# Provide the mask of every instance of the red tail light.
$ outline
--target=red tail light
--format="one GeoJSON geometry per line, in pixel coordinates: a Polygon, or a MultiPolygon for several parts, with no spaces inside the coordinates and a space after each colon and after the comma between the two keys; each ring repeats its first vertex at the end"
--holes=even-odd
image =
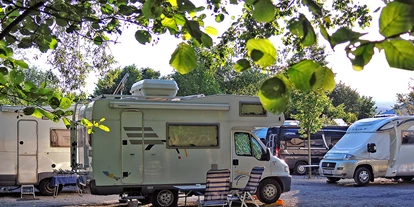
{"type": "Polygon", "coordinates": [[[278,147],[275,147],[276,153],[276,155],[279,159],[280,157],[280,151],[278,147]]]}

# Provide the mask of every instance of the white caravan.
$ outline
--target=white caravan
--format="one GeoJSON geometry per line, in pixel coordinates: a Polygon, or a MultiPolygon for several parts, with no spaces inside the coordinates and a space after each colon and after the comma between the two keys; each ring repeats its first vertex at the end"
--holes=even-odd
{"type": "Polygon", "coordinates": [[[32,116],[25,116],[22,111],[23,107],[19,106],[0,106],[0,126],[1,130],[0,137],[0,155],[1,159],[0,172],[0,186],[8,186],[35,185],[43,195],[53,195],[54,187],[49,185],[53,174],[53,170],[70,170],[70,130],[66,129],[62,121],[58,123],[45,119],[39,119],[32,116]]]}
{"type": "Polygon", "coordinates": [[[413,157],[414,145],[414,116],[404,116],[402,117],[370,118],[360,120],[351,125],[344,136],[340,140],[324,157],[319,164],[320,174],[327,177],[329,183],[333,183],[341,179],[348,178],[353,178],[357,184],[361,186],[366,185],[375,178],[380,177],[397,179],[401,178],[406,181],[411,181],[414,177],[414,161],[413,157]]]}
{"type": "Polygon", "coordinates": [[[232,170],[232,186],[240,188],[246,185],[250,171],[255,166],[264,166],[265,170],[258,191],[258,197],[262,202],[269,203],[275,202],[279,197],[281,193],[289,191],[291,186],[291,178],[287,164],[282,160],[273,155],[251,131],[256,127],[268,127],[283,124],[284,120],[283,114],[274,115],[265,111],[257,97],[230,95],[214,95],[210,96],[198,95],[183,97],[175,97],[178,88],[175,81],[161,80],[144,80],[133,85],[132,96],[121,96],[105,95],[82,107],[79,112],[80,118],[85,117],[96,122],[103,118],[107,119],[102,123],[110,128],[110,133],[98,129],[87,139],[84,129],[83,134],[78,132],[78,138],[82,140],[90,140],[91,149],[84,151],[90,154],[89,161],[92,168],[91,193],[97,195],[122,194],[126,193],[130,196],[141,196],[146,197],[141,202],[150,202],[155,206],[176,206],[178,198],[178,193],[172,186],[191,184],[201,184],[205,183],[207,171],[212,168],[226,168],[232,170]]]}

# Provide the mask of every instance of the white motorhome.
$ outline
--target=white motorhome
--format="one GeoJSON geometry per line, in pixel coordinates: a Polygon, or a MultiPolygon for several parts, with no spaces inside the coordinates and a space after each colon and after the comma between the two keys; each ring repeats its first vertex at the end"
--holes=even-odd
{"type": "Polygon", "coordinates": [[[402,116],[400,117],[370,118],[360,120],[351,125],[344,136],[338,142],[324,157],[319,164],[319,168],[320,174],[327,177],[329,183],[333,183],[345,178],[353,178],[358,186],[362,186],[379,177],[397,179],[401,178],[406,181],[411,181],[414,177],[414,161],[413,157],[414,145],[414,116],[402,116]]]}
{"type": "Polygon", "coordinates": [[[51,178],[54,175],[52,170],[70,170],[70,156],[69,152],[70,142],[70,130],[66,129],[62,121],[58,123],[45,119],[39,119],[32,116],[25,116],[22,111],[24,107],[18,106],[0,106],[0,125],[1,129],[0,138],[0,155],[1,159],[0,172],[0,186],[8,186],[35,185],[43,195],[53,195],[54,187],[50,186],[51,178]]]}
{"type": "Polygon", "coordinates": [[[290,190],[291,180],[288,167],[284,161],[274,156],[252,132],[255,127],[268,127],[283,124],[284,119],[283,114],[274,115],[265,111],[257,97],[230,95],[214,95],[210,96],[198,95],[183,97],[175,97],[178,88],[175,81],[161,80],[144,80],[135,84],[132,88],[132,96],[121,96],[105,95],[82,107],[79,112],[79,119],[85,117],[96,122],[103,118],[107,119],[102,123],[110,128],[110,133],[98,129],[87,139],[86,130],[79,129],[84,133],[78,132],[78,139],[89,140],[91,146],[90,150],[85,150],[89,155],[88,159],[92,168],[91,193],[98,195],[123,194],[144,196],[143,202],[150,202],[155,206],[176,206],[178,198],[178,193],[172,186],[190,184],[201,184],[205,183],[207,171],[212,168],[223,168],[232,169],[232,186],[240,188],[246,185],[250,171],[255,166],[264,166],[265,170],[258,190],[258,197],[262,202],[269,203],[275,202],[282,193],[290,190]]]}

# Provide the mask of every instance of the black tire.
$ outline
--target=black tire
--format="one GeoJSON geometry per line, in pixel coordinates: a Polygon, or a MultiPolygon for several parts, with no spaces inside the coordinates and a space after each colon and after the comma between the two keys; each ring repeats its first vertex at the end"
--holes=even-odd
{"type": "Polygon", "coordinates": [[[354,177],[354,181],[355,181],[357,186],[364,186],[368,184],[369,184],[370,180],[371,180],[372,174],[366,167],[359,167],[355,172],[354,177]]]}
{"type": "Polygon", "coordinates": [[[327,181],[325,182],[330,183],[335,183],[341,179],[339,178],[331,177],[327,177],[327,181]]]}
{"type": "Polygon", "coordinates": [[[409,182],[414,178],[412,177],[404,177],[401,179],[405,182],[409,182]]]}
{"type": "Polygon", "coordinates": [[[156,191],[152,194],[151,199],[152,206],[157,207],[176,207],[178,202],[178,191],[169,189],[163,189],[165,190],[160,190],[156,191]]]}
{"type": "Polygon", "coordinates": [[[303,161],[300,161],[296,163],[294,169],[294,173],[297,175],[303,175],[307,174],[308,169],[303,167],[303,165],[307,165],[307,163],[303,161]]]}
{"type": "Polygon", "coordinates": [[[264,179],[259,185],[257,190],[256,195],[261,202],[263,203],[270,204],[274,203],[279,199],[282,192],[280,184],[275,180],[273,179],[264,179]]]}
{"type": "MultiPolygon", "coordinates": [[[[51,185],[51,178],[46,178],[42,180],[41,180],[38,187],[37,187],[41,194],[45,196],[53,196],[55,189],[55,187],[51,185]]],[[[58,193],[60,193],[62,191],[63,187],[62,185],[59,185],[58,189],[58,193]]]]}

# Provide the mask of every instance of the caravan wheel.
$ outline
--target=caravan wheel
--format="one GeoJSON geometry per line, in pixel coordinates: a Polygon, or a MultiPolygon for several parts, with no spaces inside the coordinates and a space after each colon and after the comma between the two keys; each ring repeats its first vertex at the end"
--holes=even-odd
{"type": "Polygon", "coordinates": [[[355,183],[356,181],[357,186],[363,186],[368,185],[371,179],[371,174],[370,170],[365,167],[359,167],[355,172],[354,177],[355,183]]]}
{"type": "Polygon", "coordinates": [[[269,204],[274,203],[279,199],[282,192],[279,184],[276,180],[272,179],[265,179],[267,180],[263,180],[259,185],[256,194],[259,200],[264,203],[269,204]]]}
{"type": "Polygon", "coordinates": [[[152,194],[151,201],[152,205],[155,207],[175,207],[177,206],[178,198],[178,192],[175,190],[167,189],[163,189],[165,190],[160,190],[156,191],[152,194]]]}
{"type": "MultiPolygon", "coordinates": [[[[41,180],[38,187],[37,185],[37,187],[41,194],[45,196],[52,196],[54,194],[55,188],[54,186],[51,186],[51,178],[46,178],[42,180],[41,180]]],[[[62,191],[63,187],[62,185],[59,185],[58,189],[58,193],[60,193],[62,191]]]]}

